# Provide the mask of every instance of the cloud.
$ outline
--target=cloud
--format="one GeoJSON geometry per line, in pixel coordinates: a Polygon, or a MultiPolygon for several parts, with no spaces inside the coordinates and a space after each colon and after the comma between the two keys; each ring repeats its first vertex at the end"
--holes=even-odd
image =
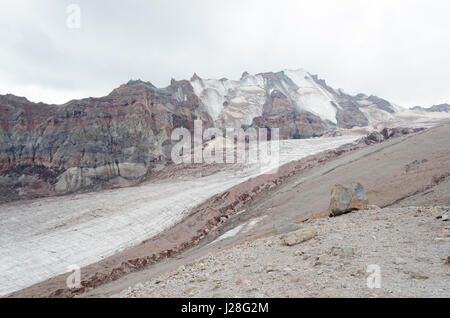
{"type": "Polygon", "coordinates": [[[74,0],[70,1],[44,0],[34,2],[5,0],[0,13],[0,93],[23,95],[34,101],[62,103],[74,98],[105,95],[115,87],[131,79],[139,78],[150,81],[157,86],[167,86],[171,78],[186,79],[196,72],[202,77],[217,78],[239,78],[243,71],[255,73],[293,68],[304,68],[324,78],[334,87],[340,87],[351,93],[363,92],[380,96],[405,106],[430,105],[450,101],[449,81],[450,67],[450,21],[446,17],[450,4],[447,0],[424,1],[420,0],[342,0],[294,1],[232,0],[202,0],[102,1],[74,0]],[[66,7],[73,2],[81,5],[81,29],[68,29],[66,7]]]}

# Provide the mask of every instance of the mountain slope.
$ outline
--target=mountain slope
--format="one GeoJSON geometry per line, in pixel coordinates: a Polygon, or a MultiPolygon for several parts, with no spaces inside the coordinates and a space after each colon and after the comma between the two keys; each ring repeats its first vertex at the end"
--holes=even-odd
{"type": "Polygon", "coordinates": [[[305,114],[312,118],[319,118],[328,127],[339,127],[350,128],[356,126],[364,126],[368,124],[369,120],[360,109],[369,109],[373,112],[380,113],[379,117],[385,117],[396,112],[394,106],[388,102],[375,96],[367,96],[363,94],[351,96],[339,90],[335,90],[327,85],[325,81],[320,79],[304,70],[286,70],[275,73],[262,73],[254,75],[244,73],[239,81],[224,79],[217,80],[200,78],[196,73],[190,80],[196,94],[203,103],[218,127],[251,125],[255,118],[264,117],[267,113],[267,109],[272,109],[273,98],[281,98],[288,111],[305,114]]]}
{"type": "Polygon", "coordinates": [[[171,161],[170,154],[172,146],[171,133],[176,127],[186,127],[192,131],[194,119],[202,120],[204,128],[215,126],[221,128],[246,128],[251,127],[280,128],[280,137],[284,139],[321,136],[330,130],[365,126],[370,123],[394,117],[396,110],[392,104],[375,96],[358,95],[352,96],[328,86],[325,81],[303,70],[286,70],[277,73],[243,74],[240,80],[215,79],[203,79],[195,74],[190,80],[172,81],[168,87],[158,88],[149,82],[131,81],[115,89],[108,96],[75,100],[62,105],[50,105],[30,102],[25,98],[12,95],[0,96],[0,185],[1,201],[5,201],[86,190],[94,190],[106,187],[131,185],[162,169],[171,161]]]}

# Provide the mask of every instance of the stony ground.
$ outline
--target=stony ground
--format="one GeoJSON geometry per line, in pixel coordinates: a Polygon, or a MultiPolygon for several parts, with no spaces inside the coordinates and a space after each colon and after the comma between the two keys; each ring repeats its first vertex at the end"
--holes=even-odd
{"type": "Polygon", "coordinates": [[[450,221],[444,221],[450,215],[450,207],[396,207],[355,212],[334,218],[324,218],[311,220],[301,224],[288,224],[274,228],[276,234],[241,244],[219,252],[211,254],[194,262],[180,267],[175,271],[152,278],[120,292],[114,297],[450,297],[450,266],[448,258],[450,254],[450,221]],[[368,288],[367,280],[374,277],[374,272],[367,271],[378,267],[380,271],[381,288],[368,288]],[[292,243],[290,235],[306,241],[287,247],[286,242],[292,243]]]}

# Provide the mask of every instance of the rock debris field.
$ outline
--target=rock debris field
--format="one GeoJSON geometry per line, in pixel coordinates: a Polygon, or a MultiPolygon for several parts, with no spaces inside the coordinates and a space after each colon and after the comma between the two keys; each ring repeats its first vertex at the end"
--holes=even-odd
{"type": "Polygon", "coordinates": [[[157,276],[122,291],[113,297],[301,297],[450,297],[450,207],[403,207],[379,209],[370,206],[370,210],[363,210],[332,218],[313,219],[300,224],[288,224],[274,228],[272,234],[252,241],[248,241],[224,250],[210,254],[192,263],[181,266],[177,270],[157,276]]]}

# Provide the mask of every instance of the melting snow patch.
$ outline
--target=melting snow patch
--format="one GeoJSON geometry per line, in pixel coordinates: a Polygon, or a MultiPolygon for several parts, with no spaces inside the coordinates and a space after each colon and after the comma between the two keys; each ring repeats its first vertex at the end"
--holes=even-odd
{"type": "Polygon", "coordinates": [[[238,226],[231,230],[230,230],[221,236],[219,237],[211,243],[209,244],[213,244],[215,243],[223,240],[234,236],[239,233],[242,228],[243,228],[246,223],[245,223],[238,226]]]}

